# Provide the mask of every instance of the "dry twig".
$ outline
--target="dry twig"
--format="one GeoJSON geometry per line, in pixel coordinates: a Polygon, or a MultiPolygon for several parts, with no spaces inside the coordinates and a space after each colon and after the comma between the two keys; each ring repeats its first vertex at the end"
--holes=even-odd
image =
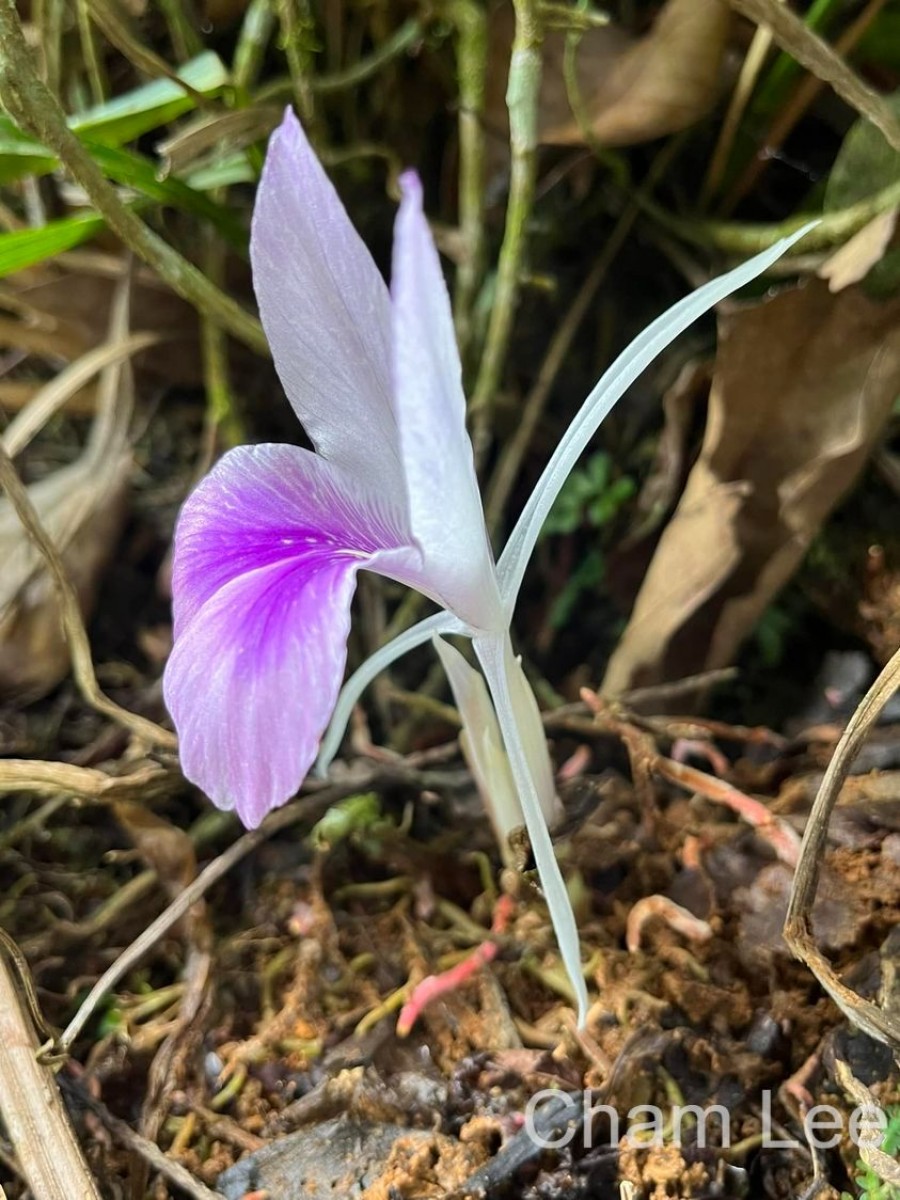
{"type": "Polygon", "coordinates": [[[59,1094],[53,1072],[37,1060],[38,1042],[22,1004],[11,971],[8,957],[0,952],[0,1110],[5,1128],[31,1192],[39,1200],[100,1200],[100,1195],[88,1170],[59,1094]]]}
{"type": "Polygon", "coordinates": [[[733,7],[756,23],[770,28],[775,41],[798,62],[818,78],[829,84],[842,99],[879,129],[890,145],[900,152],[900,122],[882,96],[869,87],[843,60],[831,47],[820,38],[786,5],[776,0],[730,0],[733,7]]]}
{"type": "Polygon", "coordinates": [[[84,699],[100,712],[114,720],[148,743],[170,750],[178,749],[176,736],[150,720],[128,711],[107,697],[100,688],[94,669],[89,642],[76,593],[54,544],[47,533],[5,447],[0,443],[0,484],[6,492],[26,532],[41,554],[51,574],[59,596],[62,619],[71,650],[74,676],[84,699]]]}
{"type": "Polygon", "coordinates": [[[839,979],[813,940],[811,917],[827,838],[829,819],[856,755],[900,682],[900,650],[898,650],[880,673],[847,725],[824,776],[806,826],[784,926],[785,940],[795,955],[808,966],[822,986],[851,1021],[871,1036],[891,1046],[896,1052],[900,1047],[900,1022],[895,1015],[862,998],[839,979]]]}

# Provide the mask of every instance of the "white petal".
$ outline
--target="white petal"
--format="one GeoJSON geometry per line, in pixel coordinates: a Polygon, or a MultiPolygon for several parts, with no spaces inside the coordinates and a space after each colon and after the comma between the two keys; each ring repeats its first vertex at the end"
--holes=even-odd
{"type": "Polygon", "coordinates": [[[285,392],[318,452],[337,465],[361,474],[370,491],[375,478],[405,499],[391,392],[391,317],[388,289],[293,113],[289,110],[270,140],[254,208],[251,243],[253,279],[262,321],[285,392]]]}
{"type": "Polygon", "coordinates": [[[502,621],[493,564],[474,467],[472,448],[465,426],[465,403],[449,298],[435,246],[422,209],[421,184],[411,171],[401,178],[403,197],[395,226],[392,276],[394,401],[413,533],[422,550],[433,596],[473,627],[494,628],[502,621]]]}

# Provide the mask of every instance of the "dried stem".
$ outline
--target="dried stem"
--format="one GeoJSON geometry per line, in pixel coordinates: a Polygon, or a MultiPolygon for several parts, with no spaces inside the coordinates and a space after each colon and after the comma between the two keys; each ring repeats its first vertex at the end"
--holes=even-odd
{"type": "MultiPolygon", "coordinates": [[[[5,759],[0,762],[0,795],[25,792],[52,793],[58,792],[103,802],[137,796],[147,799],[163,790],[171,790],[172,786],[180,777],[156,764],[148,764],[126,775],[111,776],[100,770],[67,763],[42,760],[5,759]]],[[[5,833],[0,840],[0,847],[7,845],[5,833]]]]}
{"type": "Polygon", "coordinates": [[[215,286],[192,264],[146,226],[142,220],[125,205],[78,138],[69,128],[59,104],[35,71],[33,56],[24,39],[14,0],[0,0],[0,101],[20,127],[52,151],[82,188],[110,227],[133,252],[154,269],[175,292],[257,352],[268,353],[267,343],[258,320],[215,286]]]}
{"type": "Polygon", "coordinates": [[[774,41],[819,79],[829,84],[843,100],[878,128],[892,147],[900,152],[900,122],[883,97],[867,85],[841,58],[836,52],[803,22],[790,8],[776,0],[730,0],[732,7],[756,23],[770,27],[774,41]]]}
{"type": "Polygon", "coordinates": [[[60,1097],[53,1072],[37,1060],[38,1039],[24,1008],[11,969],[12,959],[0,952],[0,1111],[5,1129],[32,1194],[42,1200],[100,1200],[100,1194],[88,1170],[60,1097]]]}
{"type": "Polygon", "coordinates": [[[542,30],[535,0],[515,0],[516,26],[510,66],[507,93],[510,127],[511,171],[505,230],[498,266],[495,297],[484,350],[470,406],[476,461],[483,459],[490,436],[492,410],[509,343],[519,290],[529,220],[534,200],[537,164],[538,102],[542,70],[541,46],[542,30]]]}
{"type": "Polygon", "coordinates": [[[806,825],[784,926],[784,937],[796,957],[807,964],[823,987],[852,1021],[874,1038],[900,1049],[900,1022],[895,1015],[860,997],[839,980],[830,964],[817,948],[813,939],[811,915],[826,845],[829,820],[853,761],[867,736],[878,720],[886,704],[900,684],[900,649],[883,669],[852,716],[838,744],[821,784],[806,825]]]}
{"type": "Polygon", "coordinates": [[[100,689],[94,669],[89,642],[76,593],[57,550],[42,523],[25,486],[20,479],[8,453],[0,442],[0,484],[7,494],[27,534],[44,559],[58,593],[63,624],[71,652],[75,679],[85,700],[100,712],[116,721],[150,744],[173,750],[177,749],[177,738],[154,722],[126,710],[107,697],[100,689]]]}
{"type": "MultiPolygon", "coordinates": [[[[787,103],[783,105],[764,137],[764,144],[770,152],[781,147],[802,115],[810,106],[826,82],[816,75],[810,73],[802,81],[787,103]]],[[[842,58],[848,54],[868,29],[887,0],[871,0],[868,5],[842,34],[835,44],[835,50],[842,58]]],[[[722,204],[720,212],[729,214],[753,187],[760,174],[771,160],[771,153],[764,156],[757,154],[731,189],[722,204]]]]}
{"type": "Polygon", "coordinates": [[[105,342],[89,351],[65,368],[52,380],[42,387],[15,419],[9,423],[0,440],[9,455],[15,457],[24,449],[54,415],[83,387],[97,374],[107,368],[159,343],[161,339],[158,334],[151,332],[138,332],[105,342]]]}
{"type": "Polygon", "coordinates": [[[758,27],[746,55],[725,116],[723,120],[715,148],[709,163],[700,195],[700,203],[705,208],[718,189],[725,173],[735,136],[772,43],[772,31],[766,27],[758,27]]]}

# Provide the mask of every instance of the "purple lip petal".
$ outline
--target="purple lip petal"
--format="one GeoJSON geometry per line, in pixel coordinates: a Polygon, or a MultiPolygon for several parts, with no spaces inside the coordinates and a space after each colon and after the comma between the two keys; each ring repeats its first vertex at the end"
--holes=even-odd
{"type": "Polygon", "coordinates": [[[254,285],[262,320],[285,392],[315,446],[329,460],[356,469],[370,470],[374,462],[401,495],[402,479],[397,456],[395,425],[390,392],[390,303],[386,285],[291,110],[271,139],[254,209],[251,246],[254,285]]]}
{"type": "Polygon", "coordinates": [[[236,808],[245,824],[256,826],[269,811],[289,799],[305,777],[336,701],[345,666],[350,602],[359,568],[389,566],[415,573],[420,559],[401,523],[386,505],[368,508],[326,460],[293,446],[267,445],[237,449],[226,455],[186,502],[176,530],[174,576],[176,642],[164,675],[165,699],[178,730],[183,771],[222,808],[236,808]]]}
{"type": "Polygon", "coordinates": [[[395,224],[391,293],[393,312],[393,390],[412,531],[424,553],[426,569],[433,588],[447,607],[474,626],[488,627],[496,621],[500,606],[473,460],[472,447],[465,426],[465,401],[449,298],[436,249],[422,209],[422,187],[414,171],[401,176],[402,201],[395,224]],[[452,517],[448,520],[448,503],[452,504],[452,517]]]}
{"type": "Polygon", "coordinates": [[[392,507],[392,500],[367,489],[365,479],[354,478],[353,484],[322,458],[292,445],[265,444],[235,449],[226,454],[196,488],[182,508],[176,532],[173,579],[174,629],[176,640],[200,608],[232,578],[266,565],[295,558],[304,546],[322,542],[366,555],[412,543],[404,507],[392,507]]]}
{"type": "Polygon", "coordinates": [[[175,644],[165,674],[165,698],[179,732],[181,765],[186,777],[199,786],[219,808],[235,808],[246,826],[254,829],[271,810],[294,795],[314,760],[320,738],[336,699],[345,666],[350,605],[359,559],[309,555],[295,563],[277,563],[234,579],[205,605],[175,644]]]}

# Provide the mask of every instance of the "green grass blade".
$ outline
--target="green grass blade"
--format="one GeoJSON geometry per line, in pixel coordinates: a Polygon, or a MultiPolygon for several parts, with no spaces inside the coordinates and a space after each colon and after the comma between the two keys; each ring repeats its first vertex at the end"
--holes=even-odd
{"type": "MultiPolygon", "coordinates": [[[[121,145],[194,109],[196,102],[171,79],[157,79],[126,94],[69,118],[69,126],[82,137],[109,145],[121,145]]],[[[209,50],[184,65],[177,74],[197,92],[207,97],[218,95],[230,80],[227,69],[217,54],[209,50]]]]}
{"type": "MultiPolygon", "coordinates": [[[[99,145],[110,147],[120,146],[193,110],[195,106],[194,99],[170,79],[159,79],[137,88],[126,94],[68,118],[68,125],[84,140],[99,145]]],[[[8,184],[27,175],[42,175],[54,170],[58,164],[56,159],[41,146],[21,133],[10,119],[0,114],[0,184],[8,184]]],[[[219,94],[229,81],[228,70],[215,52],[207,51],[185,65],[178,73],[197,92],[209,97],[219,94]]]]}
{"type": "Polygon", "coordinates": [[[147,199],[191,213],[215,226],[228,243],[239,252],[246,253],[249,235],[230,208],[216,202],[199,190],[177,177],[158,178],[156,163],[135,152],[85,142],[86,147],[108,178],[137,192],[147,199]]]}
{"type": "Polygon", "coordinates": [[[104,223],[102,217],[92,212],[50,222],[40,228],[20,230],[0,234],[0,278],[36,264],[81,244],[101,229],[104,223]]]}

